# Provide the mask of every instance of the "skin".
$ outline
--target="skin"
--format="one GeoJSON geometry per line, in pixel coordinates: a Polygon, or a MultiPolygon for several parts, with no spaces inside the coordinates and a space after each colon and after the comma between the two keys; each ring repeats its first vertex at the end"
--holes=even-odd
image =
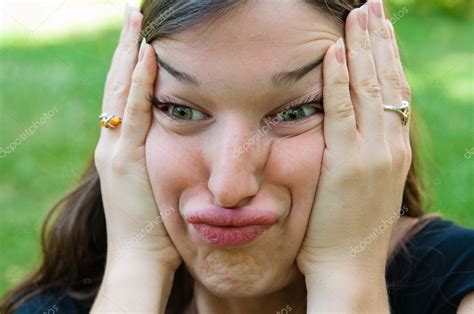
{"type": "MultiPolygon", "coordinates": [[[[116,130],[103,129],[96,152],[96,164],[100,175],[107,226],[108,254],[105,276],[92,311],[139,311],[163,313],[170,291],[174,272],[182,261],[196,279],[195,300],[199,313],[261,313],[262,309],[279,311],[289,305],[293,314],[315,311],[389,312],[383,269],[389,253],[414,221],[406,218],[400,219],[364,251],[353,258],[349,256],[349,247],[358,243],[373,229],[400,207],[403,184],[411,159],[407,127],[401,127],[399,115],[382,111],[382,104],[393,104],[410,97],[393,36],[375,36],[362,54],[350,55],[351,48],[360,47],[382,25],[389,35],[390,29],[373,15],[368,15],[368,30],[362,30],[358,24],[359,9],[351,11],[346,27],[347,48],[337,38],[343,34],[325,16],[299,2],[277,2],[262,1],[244,9],[246,14],[235,14],[203,29],[194,29],[177,34],[169,39],[141,46],[139,55],[130,47],[140,30],[141,14],[129,9],[121,39],[107,80],[103,111],[123,116],[123,124],[116,130]],[[266,208],[278,214],[280,221],[257,240],[244,247],[232,249],[217,249],[196,237],[182,217],[188,209],[212,206],[266,208]],[[325,115],[316,114],[296,125],[279,124],[262,139],[237,158],[233,156],[234,148],[244,145],[262,125],[262,118],[276,113],[291,101],[320,91],[324,92],[325,115]],[[209,115],[211,120],[176,124],[149,103],[150,94],[170,96],[209,115]],[[324,54],[324,64],[293,85],[283,88],[272,88],[270,79],[273,73],[298,67],[324,54]],[[202,87],[191,87],[178,82],[162,69],[157,69],[155,53],[168,63],[197,77],[202,83],[202,87]],[[155,225],[148,235],[119,255],[116,250],[136,235],[136,231],[157,218],[164,222],[155,225]],[[374,193],[364,193],[369,186],[374,193]]],[[[472,307],[472,295],[463,299],[463,307],[472,307]]]]}
{"type": "MultiPolygon", "coordinates": [[[[200,283],[197,287],[204,299],[220,304],[213,311],[229,309],[236,313],[245,310],[257,312],[261,303],[253,296],[275,293],[274,302],[267,303],[265,308],[278,310],[294,299],[292,283],[298,281],[296,291],[304,292],[304,281],[296,266],[295,259],[304,235],[315,193],[324,148],[323,115],[318,113],[300,125],[278,124],[263,139],[236,158],[233,149],[244,145],[262,126],[262,119],[291,101],[322,90],[322,66],[315,69],[297,83],[286,87],[274,87],[271,80],[272,74],[297,68],[323,55],[340,35],[325,16],[300,3],[284,2],[275,5],[268,1],[261,1],[237,15],[205,28],[205,33],[200,29],[186,31],[173,36],[173,40],[165,40],[152,43],[158,55],[168,63],[193,75],[202,81],[202,87],[190,87],[178,81],[165,71],[160,71],[154,93],[159,97],[165,94],[202,108],[214,121],[198,121],[192,127],[189,121],[180,125],[165,117],[157,110],[146,142],[148,167],[153,190],[159,209],[173,206],[180,210],[163,219],[166,228],[185,263],[200,283]],[[248,246],[231,249],[218,249],[196,236],[191,227],[182,217],[190,208],[204,208],[212,206],[266,208],[276,213],[280,221],[248,246]],[[242,296],[256,301],[238,301],[242,296]],[[284,18],[285,24],[279,23],[284,18]]],[[[203,304],[208,313],[211,305],[203,304]]]]}

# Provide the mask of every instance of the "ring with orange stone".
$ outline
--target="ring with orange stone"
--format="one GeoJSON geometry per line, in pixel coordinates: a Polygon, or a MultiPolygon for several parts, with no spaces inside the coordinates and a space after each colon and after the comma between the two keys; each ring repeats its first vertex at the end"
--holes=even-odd
{"type": "Polygon", "coordinates": [[[109,116],[105,113],[102,113],[99,117],[99,125],[105,128],[114,128],[118,126],[122,123],[122,118],[119,117],[114,115],[109,116]]]}

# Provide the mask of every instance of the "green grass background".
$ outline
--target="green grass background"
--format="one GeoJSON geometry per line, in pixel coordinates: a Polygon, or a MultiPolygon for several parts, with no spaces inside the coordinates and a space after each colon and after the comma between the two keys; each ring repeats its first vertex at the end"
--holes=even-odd
{"type": "MultiPolygon", "coordinates": [[[[118,37],[120,26],[114,25],[98,32],[83,34],[72,34],[66,38],[49,42],[16,34],[2,38],[0,46],[0,147],[7,146],[44,113],[56,107],[58,112],[15,150],[0,161],[0,295],[22,278],[39,260],[39,228],[47,210],[67,191],[73,187],[93,152],[99,132],[96,117],[99,113],[104,81],[118,37]]],[[[474,88],[473,67],[474,51],[473,42],[474,34],[472,20],[435,13],[422,16],[410,9],[395,25],[397,31],[408,77],[414,91],[413,104],[424,121],[426,137],[421,143],[430,200],[429,210],[442,213],[445,217],[465,226],[474,227],[474,213],[473,172],[474,156],[465,152],[474,146],[474,88]]]]}

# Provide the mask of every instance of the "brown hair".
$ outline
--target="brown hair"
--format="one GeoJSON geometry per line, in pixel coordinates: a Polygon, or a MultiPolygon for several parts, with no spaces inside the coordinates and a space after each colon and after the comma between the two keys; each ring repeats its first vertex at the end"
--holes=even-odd
{"type": "MultiPolygon", "coordinates": [[[[46,291],[57,291],[91,305],[97,293],[104,273],[107,247],[106,234],[106,227],[98,173],[91,157],[89,165],[76,188],[56,203],[47,216],[43,226],[41,235],[42,251],[42,260],[39,266],[31,275],[5,295],[0,304],[0,313],[11,313],[27,300],[46,291]]],[[[219,17],[248,2],[240,0],[202,0],[198,1],[178,0],[144,0],[141,10],[144,16],[141,35],[149,42],[165,37],[201,23],[208,22],[210,18],[219,17]]],[[[424,215],[422,207],[422,193],[418,159],[415,149],[416,143],[415,129],[412,127],[411,137],[413,160],[404,188],[403,203],[407,211],[405,215],[413,217],[420,217],[424,215]]],[[[190,303],[193,295],[193,280],[187,271],[183,263],[176,272],[172,290],[165,313],[183,313],[190,303]]],[[[327,1],[323,0],[305,0],[306,3],[327,14],[343,28],[346,17],[351,10],[365,2],[354,0],[327,1]]]]}

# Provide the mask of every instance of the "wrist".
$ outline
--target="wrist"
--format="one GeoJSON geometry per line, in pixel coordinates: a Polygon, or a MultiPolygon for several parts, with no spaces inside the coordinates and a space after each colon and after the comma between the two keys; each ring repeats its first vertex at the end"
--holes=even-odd
{"type": "Polygon", "coordinates": [[[307,253],[299,255],[296,260],[298,267],[303,275],[307,277],[323,278],[329,274],[336,272],[343,272],[352,277],[357,276],[357,274],[377,275],[383,277],[385,276],[385,272],[387,259],[387,255],[383,253],[358,255],[353,256],[346,253],[350,251],[343,251],[347,254],[321,254],[319,251],[318,254],[311,254],[307,253]]]}
{"type": "Polygon", "coordinates": [[[106,268],[115,268],[124,265],[129,267],[136,264],[141,265],[155,266],[161,269],[167,269],[173,272],[177,270],[182,261],[180,255],[174,247],[169,247],[164,249],[158,250],[130,249],[119,248],[113,249],[108,249],[107,256],[106,268]]]}
{"type": "Polygon", "coordinates": [[[140,277],[157,278],[165,280],[167,278],[174,277],[174,274],[178,268],[173,267],[169,264],[161,262],[160,260],[148,259],[143,259],[128,257],[120,260],[111,261],[107,261],[104,274],[104,280],[107,279],[111,281],[119,281],[127,279],[131,279],[140,277]]]}
{"type": "Polygon", "coordinates": [[[355,267],[338,268],[340,269],[332,268],[321,269],[317,272],[305,275],[305,279],[307,291],[307,303],[308,312],[362,312],[389,313],[388,297],[385,279],[385,274],[355,267]]]}
{"type": "Polygon", "coordinates": [[[164,263],[157,259],[147,258],[137,258],[137,256],[128,256],[120,259],[107,260],[105,271],[98,295],[94,303],[93,312],[98,311],[148,312],[159,313],[164,313],[172,287],[176,268],[164,263]]]}

